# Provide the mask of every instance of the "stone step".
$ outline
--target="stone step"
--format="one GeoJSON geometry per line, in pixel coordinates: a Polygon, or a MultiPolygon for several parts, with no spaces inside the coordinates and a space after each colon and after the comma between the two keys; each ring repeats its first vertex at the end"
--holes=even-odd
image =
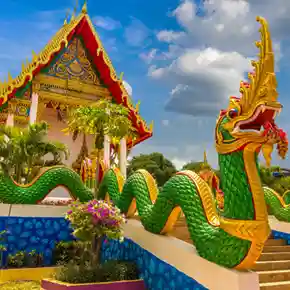
{"type": "Polygon", "coordinates": [[[288,270],[281,270],[263,271],[257,271],[259,278],[260,283],[278,282],[283,281],[289,281],[290,283],[290,269],[288,270]]]}
{"type": "Polygon", "coordinates": [[[267,253],[280,252],[290,252],[290,247],[289,245],[285,245],[283,246],[264,246],[263,251],[263,253],[267,253]]]}
{"type": "Polygon", "coordinates": [[[265,246],[282,246],[287,244],[285,240],[281,239],[268,239],[265,244],[265,246]]]}
{"type": "Polygon", "coordinates": [[[260,290],[289,290],[290,288],[290,281],[282,281],[280,282],[263,283],[260,283],[260,290]]]}
{"type": "Polygon", "coordinates": [[[290,260],[278,260],[276,261],[257,261],[253,268],[254,271],[263,271],[280,270],[286,270],[290,269],[290,260]]]}
{"type": "Polygon", "coordinates": [[[290,260],[290,252],[277,252],[273,253],[262,253],[259,259],[259,261],[269,261],[286,260],[290,260]]]}

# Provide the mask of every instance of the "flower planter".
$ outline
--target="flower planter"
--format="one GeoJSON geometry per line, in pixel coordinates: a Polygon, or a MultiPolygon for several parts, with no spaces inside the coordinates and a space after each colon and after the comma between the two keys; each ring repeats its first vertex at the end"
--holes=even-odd
{"type": "Polygon", "coordinates": [[[145,285],[143,280],[121,281],[112,282],[100,283],[74,284],[64,283],[62,282],[50,279],[43,279],[41,283],[41,286],[43,290],[146,290],[145,285]]]}
{"type": "Polygon", "coordinates": [[[10,281],[24,280],[39,281],[44,278],[47,278],[51,276],[55,271],[57,267],[37,267],[35,268],[23,268],[5,269],[1,269],[0,272],[0,282],[3,283],[10,281]]]}

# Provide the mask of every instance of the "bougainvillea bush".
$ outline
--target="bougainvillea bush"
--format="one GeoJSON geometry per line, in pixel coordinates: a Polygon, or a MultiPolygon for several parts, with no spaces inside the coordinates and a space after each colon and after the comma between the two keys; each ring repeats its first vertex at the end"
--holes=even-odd
{"type": "Polygon", "coordinates": [[[139,278],[139,274],[136,266],[134,263],[122,261],[108,261],[102,264],[100,261],[101,245],[108,239],[114,239],[122,242],[124,238],[122,226],[126,221],[125,217],[118,208],[113,205],[101,200],[93,200],[86,203],[82,203],[78,201],[72,202],[66,215],[66,219],[70,221],[71,226],[73,229],[73,235],[79,240],[76,247],[72,247],[72,254],[69,259],[65,259],[62,267],[58,268],[54,275],[54,279],[60,281],[70,283],[85,283],[102,282],[126,280],[135,280],[139,278]]]}
{"type": "Polygon", "coordinates": [[[125,217],[117,207],[102,200],[92,200],[86,203],[81,203],[78,201],[72,203],[69,210],[66,215],[66,219],[70,220],[71,226],[74,230],[73,235],[77,238],[83,241],[91,241],[94,263],[99,262],[100,251],[102,242],[108,239],[113,239],[121,241],[124,239],[122,226],[126,221],[125,217]]]}

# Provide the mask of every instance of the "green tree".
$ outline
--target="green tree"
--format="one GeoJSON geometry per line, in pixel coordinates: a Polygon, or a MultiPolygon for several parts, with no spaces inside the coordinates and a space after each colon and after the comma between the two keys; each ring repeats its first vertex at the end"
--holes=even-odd
{"type": "Polygon", "coordinates": [[[197,162],[191,161],[187,163],[183,166],[182,170],[191,170],[197,172],[197,173],[201,171],[202,170],[208,169],[212,169],[210,165],[208,163],[202,162],[197,162]]]}
{"type": "MultiPolygon", "coordinates": [[[[83,133],[84,134],[91,134],[95,136],[95,149],[98,149],[97,168],[96,176],[99,176],[101,153],[101,149],[103,149],[105,135],[109,136],[112,144],[118,145],[123,137],[134,139],[136,137],[136,133],[129,118],[129,110],[122,105],[113,103],[107,99],[102,99],[93,104],[88,107],[81,107],[74,110],[69,113],[68,124],[68,128],[63,131],[68,132],[73,132],[73,134],[83,133]]],[[[98,178],[96,178],[96,193],[97,195],[98,183],[98,178]]]]}
{"type": "Polygon", "coordinates": [[[277,172],[281,171],[280,167],[278,166],[273,166],[268,168],[263,166],[260,166],[260,174],[261,180],[263,185],[267,186],[273,189],[280,194],[283,195],[285,191],[290,190],[290,178],[289,176],[285,177],[280,177],[278,178],[273,176],[273,172],[277,172]]]}
{"type": "Polygon", "coordinates": [[[163,154],[156,152],[149,154],[142,154],[138,156],[133,157],[129,164],[127,168],[128,176],[129,176],[137,170],[140,169],[144,169],[151,173],[152,175],[156,180],[159,187],[162,187],[165,183],[171,177],[176,173],[176,169],[172,162],[164,157],[163,154]]]}
{"type": "Polygon", "coordinates": [[[7,126],[0,126],[0,165],[3,173],[12,176],[16,182],[20,182],[24,179],[25,183],[32,180],[42,167],[57,165],[62,163],[63,158],[67,159],[69,155],[68,147],[60,142],[47,141],[48,123],[43,122],[30,125],[26,128],[13,127],[7,126]],[[52,159],[48,159],[49,155],[52,155],[52,159]]]}

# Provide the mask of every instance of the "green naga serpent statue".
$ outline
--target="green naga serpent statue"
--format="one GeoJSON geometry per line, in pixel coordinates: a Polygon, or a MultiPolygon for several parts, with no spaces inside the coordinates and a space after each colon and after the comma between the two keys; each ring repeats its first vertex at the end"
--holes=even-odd
{"type": "MultiPolygon", "coordinates": [[[[274,58],[270,36],[266,21],[262,18],[257,18],[261,25],[261,41],[256,43],[260,51],[259,60],[252,63],[255,71],[249,75],[249,84],[241,81],[240,90],[241,94],[240,98],[231,97],[227,110],[221,111],[216,124],[215,135],[216,148],[218,153],[221,176],[220,189],[224,195],[223,210],[218,208],[215,198],[215,193],[204,179],[192,171],[185,171],[179,172],[164,185],[163,190],[159,192],[153,177],[146,170],[139,170],[133,173],[125,182],[118,169],[109,169],[104,176],[99,189],[99,197],[110,200],[116,205],[129,217],[133,216],[137,210],[144,228],[148,231],[158,234],[166,234],[171,230],[182,211],[185,216],[190,234],[194,244],[200,256],[208,260],[223,266],[242,270],[251,268],[260,255],[264,245],[270,233],[267,210],[264,194],[259,175],[259,170],[257,161],[259,150],[263,151],[268,159],[275,144],[279,145],[278,151],[282,154],[280,148],[286,144],[286,135],[274,123],[277,112],[281,110],[282,106],[277,100],[276,83],[274,71],[274,58]]],[[[31,183],[25,186],[18,185],[9,178],[4,176],[0,177],[0,201],[7,203],[14,203],[33,204],[37,203],[46,197],[50,191],[59,185],[65,186],[71,193],[73,197],[85,202],[92,198],[91,191],[83,185],[78,175],[70,169],[63,167],[54,167],[46,170],[31,183]]]]}

